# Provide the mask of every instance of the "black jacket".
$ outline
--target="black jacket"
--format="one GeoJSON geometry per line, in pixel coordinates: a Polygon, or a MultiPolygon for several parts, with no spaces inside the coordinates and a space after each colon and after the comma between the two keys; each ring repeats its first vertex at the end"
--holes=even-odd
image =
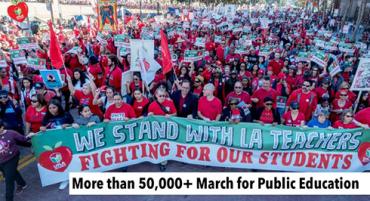
{"type": "Polygon", "coordinates": [[[197,118],[198,100],[197,96],[196,96],[190,92],[189,93],[185,98],[184,104],[180,106],[181,91],[179,90],[172,93],[171,98],[173,101],[177,111],[177,116],[180,117],[186,117],[191,114],[192,114],[193,118],[197,118]]]}
{"type": "MultiPolygon", "coordinates": [[[[222,114],[220,120],[221,121],[229,121],[232,115],[231,112],[231,108],[229,107],[227,107],[223,109],[222,114]]],[[[242,110],[244,109],[238,108],[240,112],[241,119],[240,122],[251,122],[252,120],[251,114],[245,115],[244,111],[242,110]]]]}

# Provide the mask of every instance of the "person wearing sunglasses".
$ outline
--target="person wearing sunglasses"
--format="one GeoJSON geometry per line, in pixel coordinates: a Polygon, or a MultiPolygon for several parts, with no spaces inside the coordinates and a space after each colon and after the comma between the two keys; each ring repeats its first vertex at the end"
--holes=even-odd
{"type": "Polygon", "coordinates": [[[5,128],[10,130],[14,130],[20,133],[20,134],[24,134],[23,127],[22,111],[18,104],[14,104],[16,103],[9,97],[9,95],[8,91],[4,90],[0,90],[0,119],[3,119],[4,126],[5,128]]]}
{"type": "Polygon", "coordinates": [[[341,91],[343,91],[347,92],[349,101],[351,102],[355,102],[357,97],[357,95],[353,92],[349,90],[350,86],[348,82],[344,82],[340,85],[340,89],[336,92],[335,97],[336,98],[340,98],[341,91]]]}
{"type": "Polygon", "coordinates": [[[271,124],[275,125],[280,124],[280,118],[278,113],[273,107],[274,103],[272,98],[271,97],[267,97],[263,99],[264,105],[264,107],[263,108],[259,108],[256,112],[256,117],[254,121],[254,122],[262,124],[271,124]]]}
{"type": "Polygon", "coordinates": [[[193,88],[193,94],[198,97],[201,97],[202,96],[203,86],[204,79],[201,75],[197,75],[199,76],[196,76],[194,81],[193,88]]]}
{"type": "Polygon", "coordinates": [[[247,115],[245,115],[244,110],[238,107],[239,101],[239,99],[235,98],[230,98],[228,102],[228,106],[223,109],[220,121],[227,121],[231,123],[247,122],[251,122],[251,117],[250,113],[247,115]]]}
{"type": "Polygon", "coordinates": [[[289,97],[286,105],[288,106],[294,101],[298,103],[299,107],[299,111],[304,114],[305,114],[305,121],[309,121],[311,118],[313,113],[316,109],[318,102],[316,93],[312,91],[312,82],[309,80],[304,80],[303,84],[301,89],[297,89],[294,91],[292,93],[289,97]]]}
{"type": "Polygon", "coordinates": [[[169,117],[170,116],[176,116],[177,112],[176,108],[172,100],[171,99],[167,98],[167,94],[166,90],[162,88],[158,88],[155,93],[155,98],[156,100],[151,103],[150,104],[148,110],[148,115],[157,115],[169,117]]]}
{"type": "Polygon", "coordinates": [[[340,120],[338,120],[333,124],[333,128],[350,129],[356,128],[360,127],[354,122],[353,113],[351,111],[347,111],[342,114],[340,120]]]}
{"type": "Polygon", "coordinates": [[[46,102],[41,94],[35,94],[31,96],[31,104],[27,109],[25,117],[26,125],[25,133],[28,134],[32,132],[32,133],[36,133],[40,131],[40,128],[42,124],[42,121],[45,115],[47,110],[46,106],[46,102]]]}
{"type": "Polygon", "coordinates": [[[305,124],[305,118],[303,113],[299,112],[299,107],[298,103],[293,101],[290,105],[290,111],[286,112],[282,117],[282,124],[287,125],[285,126],[299,127],[301,126],[302,128],[305,124]]]}
{"type": "Polygon", "coordinates": [[[348,94],[346,90],[340,90],[340,98],[338,98],[334,99],[332,103],[331,116],[331,121],[334,122],[338,121],[339,120],[341,115],[347,111],[348,111],[352,109],[352,104],[349,99],[348,96],[348,94]]]}

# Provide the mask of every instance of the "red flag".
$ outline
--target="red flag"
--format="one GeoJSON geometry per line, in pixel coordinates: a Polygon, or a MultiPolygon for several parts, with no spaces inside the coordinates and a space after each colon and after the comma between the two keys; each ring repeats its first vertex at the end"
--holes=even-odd
{"type": "Polygon", "coordinates": [[[172,67],[172,63],[171,56],[168,46],[168,41],[166,36],[162,29],[160,32],[161,40],[161,51],[163,60],[162,63],[162,68],[163,74],[166,74],[171,71],[172,67]]]}
{"type": "Polygon", "coordinates": [[[59,42],[56,36],[56,33],[55,33],[51,22],[49,21],[48,23],[50,31],[50,40],[49,53],[52,66],[56,68],[57,69],[59,69],[63,67],[63,61],[62,54],[60,48],[59,42]]]}

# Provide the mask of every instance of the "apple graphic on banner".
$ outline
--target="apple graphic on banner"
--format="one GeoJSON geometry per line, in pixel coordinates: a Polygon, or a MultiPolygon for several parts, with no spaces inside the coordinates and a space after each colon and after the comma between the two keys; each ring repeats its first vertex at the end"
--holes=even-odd
{"type": "Polygon", "coordinates": [[[44,149],[48,151],[46,151],[41,153],[38,160],[39,164],[43,167],[49,170],[59,172],[64,172],[67,168],[72,160],[72,152],[68,147],[62,146],[61,147],[62,142],[57,142],[53,150],[50,146],[44,146],[44,149]]]}
{"type": "Polygon", "coordinates": [[[28,7],[26,3],[24,2],[17,3],[19,4],[9,6],[7,10],[9,16],[13,19],[19,22],[22,22],[27,18],[28,14],[28,7]]]}
{"type": "Polygon", "coordinates": [[[363,165],[367,165],[370,161],[370,142],[365,142],[361,144],[358,149],[358,157],[361,162],[363,165]]]}

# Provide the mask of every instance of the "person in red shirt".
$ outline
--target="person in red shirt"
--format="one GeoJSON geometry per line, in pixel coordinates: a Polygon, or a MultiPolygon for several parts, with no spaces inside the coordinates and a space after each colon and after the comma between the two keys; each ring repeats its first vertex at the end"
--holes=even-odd
{"type": "Polygon", "coordinates": [[[303,127],[305,124],[305,118],[304,114],[299,111],[299,107],[298,103],[293,101],[290,105],[290,111],[287,112],[283,115],[282,120],[282,124],[289,126],[298,127],[303,127]]]}
{"type": "Polygon", "coordinates": [[[249,94],[245,91],[243,91],[243,86],[241,82],[239,81],[237,81],[234,85],[234,91],[230,92],[226,97],[225,100],[225,104],[230,103],[228,102],[232,99],[237,99],[238,101],[238,103],[243,102],[249,107],[251,106],[251,99],[249,94]]]}
{"type": "Polygon", "coordinates": [[[315,91],[319,99],[326,95],[326,96],[331,97],[333,97],[333,94],[332,89],[331,91],[329,87],[330,83],[330,79],[326,78],[321,82],[321,86],[316,88],[315,91]]]}
{"type": "Polygon", "coordinates": [[[263,82],[262,87],[257,89],[253,94],[251,98],[251,101],[256,104],[256,107],[257,109],[265,106],[263,100],[267,97],[273,98],[272,99],[274,103],[276,102],[276,98],[278,94],[276,90],[272,88],[271,87],[271,83],[269,77],[265,77],[263,80],[263,82]]]}
{"type": "Polygon", "coordinates": [[[351,101],[349,102],[354,102],[356,101],[356,97],[357,97],[355,93],[349,90],[350,86],[348,82],[343,82],[340,87],[340,89],[336,92],[335,97],[336,98],[340,98],[340,92],[342,91],[346,91],[348,94],[348,99],[351,101]]]}
{"type": "Polygon", "coordinates": [[[121,92],[122,71],[117,65],[117,59],[115,56],[111,56],[107,59],[108,63],[108,67],[105,71],[105,76],[104,74],[105,81],[104,83],[105,85],[114,87],[115,91],[121,92]]]}
{"type": "Polygon", "coordinates": [[[143,83],[141,79],[140,78],[139,74],[135,74],[133,75],[133,79],[129,84],[128,82],[126,83],[127,93],[129,94],[134,93],[132,92],[136,89],[134,88],[143,88],[143,83]]]}
{"type": "Polygon", "coordinates": [[[165,90],[161,88],[158,88],[155,93],[156,100],[152,102],[149,106],[148,111],[148,115],[157,115],[169,117],[170,116],[175,116],[177,113],[176,108],[172,100],[168,98],[166,98],[166,94],[167,94],[165,90]]]}
{"type": "Polygon", "coordinates": [[[35,94],[31,96],[31,104],[27,109],[25,117],[26,125],[26,129],[25,134],[27,135],[32,132],[32,133],[36,133],[40,131],[40,128],[42,124],[42,121],[46,113],[47,108],[46,107],[46,103],[42,95],[38,94],[35,94]]]}
{"type": "Polygon", "coordinates": [[[342,119],[335,122],[334,121],[333,128],[349,129],[358,128],[359,126],[354,122],[353,113],[350,111],[343,113],[341,117],[341,118],[342,119]]]}
{"type": "Polygon", "coordinates": [[[114,96],[114,104],[110,106],[109,106],[104,115],[104,122],[115,121],[126,121],[133,118],[136,118],[136,115],[134,110],[131,106],[131,105],[124,103],[122,97],[119,93],[115,93],[114,96]]]}
{"type": "Polygon", "coordinates": [[[88,76],[89,80],[92,80],[88,83],[83,84],[82,90],[76,90],[74,87],[70,76],[67,76],[68,86],[70,92],[72,96],[75,96],[79,103],[79,105],[88,105],[93,113],[101,118],[103,117],[103,114],[100,109],[98,105],[94,105],[93,102],[96,91],[96,86],[93,80],[94,79],[93,76],[89,75],[88,76]]]}
{"type": "Polygon", "coordinates": [[[222,109],[222,104],[220,100],[216,97],[213,95],[215,88],[213,84],[209,83],[204,86],[203,92],[204,96],[203,96],[199,99],[198,106],[198,117],[199,117],[204,120],[209,121],[219,121],[221,117],[222,109]]]}
{"type": "Polygon", "coordinates": [[[254,121],[254,122],[264,124],[272,124],[276,125],[280,123],[280,118],[278,112],[273,108],[274,102],[274,100],[270,97],[265,97],[263,101],[264,103],[264,107],[258,108],[256,113],[256,117],[254,121]]]}
{"type": "Polygon", "coordinates": [[[341,90],[340,92],[340,96],[339,100],[337,97],[332,103],[331,118],[332,123],[333,122],[335,122],[340,119],[340,116],[347,111],[352,109],[352,104],[348,99],[348,94],[345,90],[341,90]]]}
{"type": "Polygon", "coordinates": [[[284,65],[284,64],[283,60],[280,59],[280,55],[279,53],[275,53],[275,58],[269,62],[268,66],[271,66],[273,71],[274,75],[278,75],[281,71],[284,65]]]}
{"type": "Polygon", "coordinates": [[[359,111],[359,112],[356,113],[354,122],[358,125],[359,125],[365,128],[369,128],[370,126],[370,107],[359,111]]]}
{"type": "Polygon", "coordinates": [[[301,89],[297,89],[294,91],[292,93],[289,97],[287,101],[287,106],[288,106],[294,101],[298,102],[299,106],[299,111],[305,114],[305,120],[307,121],[311,119],[312,113],[316,110],[317,104],[318,102],[316,93],[311,90],[312,83],[310,80],[305,80],[301,89]]]}
{"type": "Polygon", "coordinates": [[[149,101],[142,93],[141,89],[139,88],[137,88],[133,91],[134,99],[132,106],[134,110],[137,117],[140,117],[144,115],[144,113],[143,113],[146,106],[148,105],[149,101]]]}

